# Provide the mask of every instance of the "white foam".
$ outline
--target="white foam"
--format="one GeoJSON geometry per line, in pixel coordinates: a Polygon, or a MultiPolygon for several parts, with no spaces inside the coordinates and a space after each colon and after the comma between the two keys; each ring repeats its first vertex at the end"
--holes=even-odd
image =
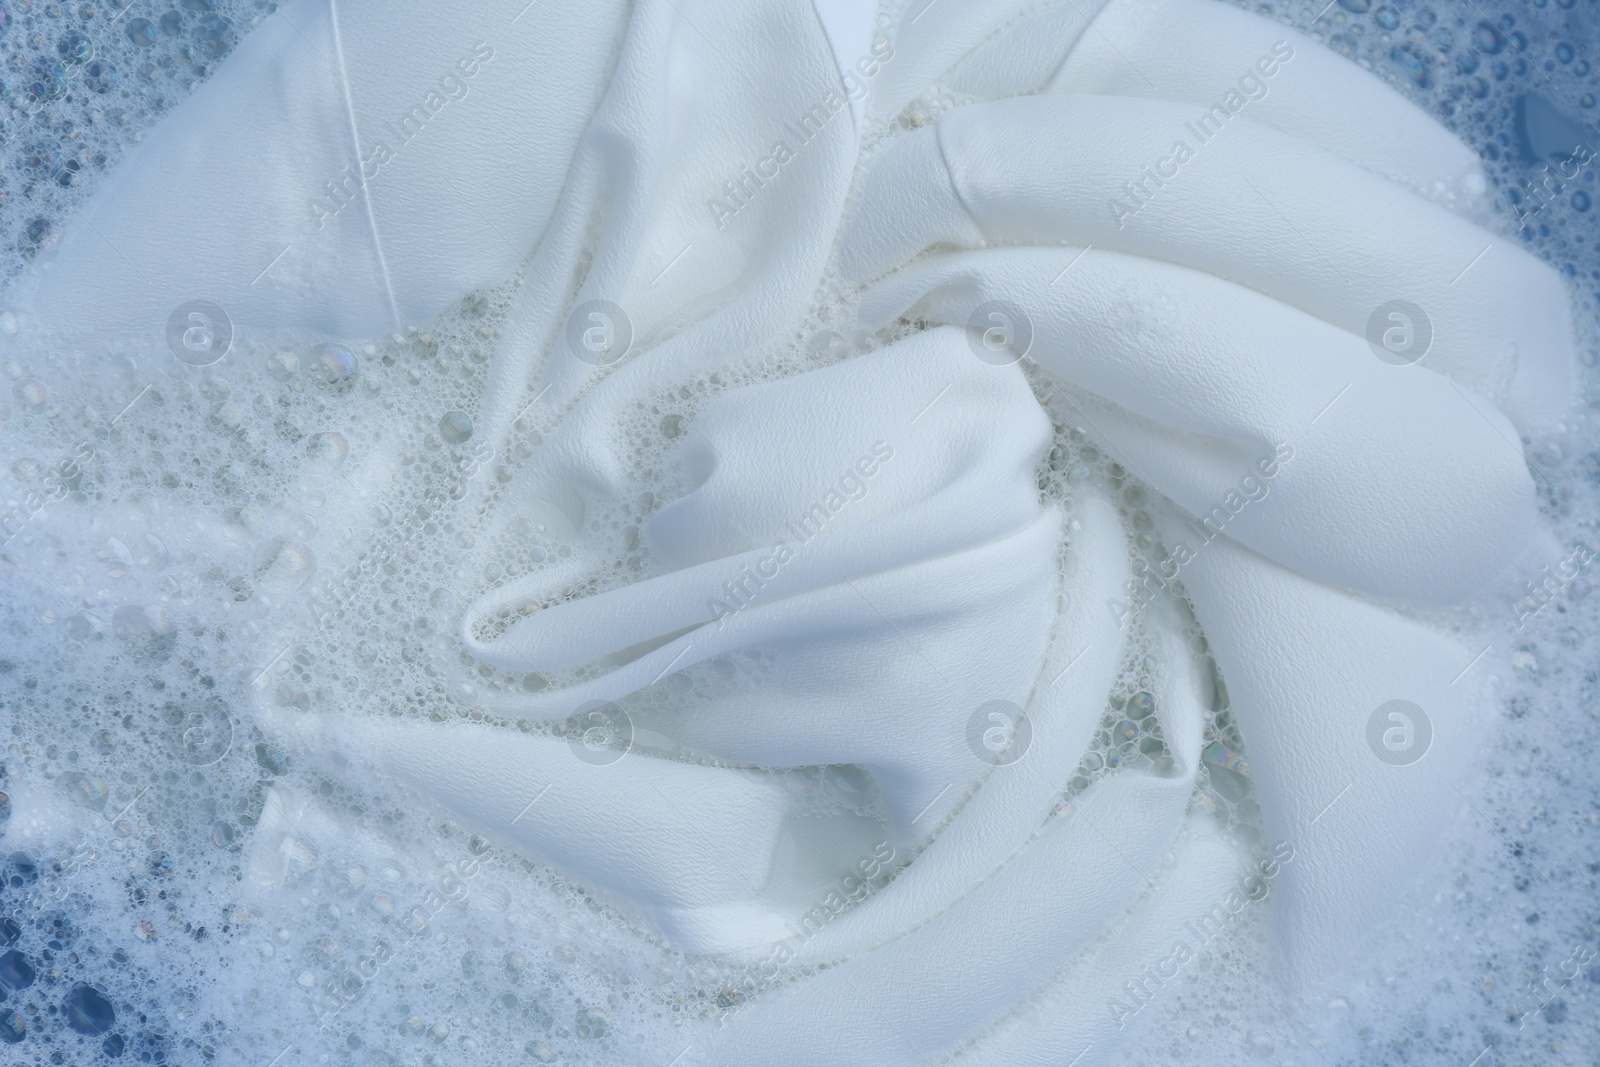
{"type": "MultiPolygon", "coordinates": [[[[921,805],[858,794],[859,779],[813,767],[751,776],[752,816],[848,829],[807,853],[841,861],[813,897],[777,892],[774,907],[826,908],[792,964],[684,955],[685,940],[720,936],[633,894],[638,868],[615,875],[583,855],[571,828],[595,824],[580,785],[522,847],[583,876],[575,879],[509,848],[548,783],[511,765],[491,782],[473,783],[482,766],[405,786],[362,762],[404,734],[508,730],[507,753],[566,747],[561,724],[517,721],[562,693],[603,685],[628,664],[497,662],[463,647],[454,629],[471,602],[566,566],[571,577],[509,602],[476,635],[491,646],[545,611],[577,619],[584,604],[702,561],[685,557],[726,530],[667,536],[673,505],[706,471],[683,458],[708,435],[718,449],[777,420],[747,398],[799,388],[799,376],[933,343],[938,312],[862,323],[827,298],[841,283],[809,278],[782,330],[760,336],[763,292],[722,309],[732,354],[702,351],[687,322],[717,306],[726,276],[690,269],[640,301],[639,335],[665,352],[671,370],[543,371],[553,391],[526,411],[539,387],[500,352],[542,352],[585,271],[644,291],[682,245],[647,227],[609,239],[581,219],[569,237],[578,271],[542,320],[506,264],[427,298],[456,301],[426,325],[351,342],[355,376],[332,382],[316,330],[240,315],[236,348],[211,367],[176,365],[163,346],[102,336],[82,350],[30,346],[28,315],[5,351],[5,501],[27,520],[6,545],[4,785],[14,807],[3,845],[35,857],[40,880],[0,893],[0,911],[24,923],[16,949],[52,962],[29,992],[47,1009],[84,981],[109,994],[130,1052],[164,1049],[169,1060],[373,1062],[668,1062],[726,1019],[731,1041],[762,1041],[820,1021],[781,1006],[829,992],[812,967],[916,887],[947,876],[925,834],[893,834],[921,805]],[[529,495],[516,473],[550,452],[626,494],[546,498],[507,517],[529,495]]],[[[1405,909],[1379,901],[1350,923],[1390,943],[1305,1005],[1277,993],[1284,914],[1342,877],[1295,836],[1301,850],[1204,943],[1183,924],[1225,898],[1277,842],[1272,819],[1306,800],[1284,778],[1338,785],[1339,762],[1285,745],[1238,704],[1274,682],[1215,667],[1249,626],[1217,621],[1199,586],[1237,583],[1218,545],[1180,571],[1195,608],[1158,581],[1103,663],[1040,647],[1047,669],[1106,676],[1056,785],[1086,803],[1094,782],[1160,782],[1174,763],[1197,780],[1174,851],[1148,841],[1136,863],[1154,886],[1120,922],[1060,936],[1097,946],[1052,985],[1023,991],[976,973],[935,1036],[969,1058],[1070,1057],[1085,1043],[1137,1063],[1234,1062],[1242,1051],[1275,1062],[1469,1062],[1488,1045],[1505,1062],[1590,1061],[1595,983],[1582,950],[1599,950],[1589,906],[1596,813],[1583,776],[1594,755],[1593,692],[1579,668],[1595,624],[1587,577],[1565,578],[1521,630],[1511,599],[1391,625],[1484,637],[1460,687],[1498,681],[1505,715],[1472,739],[1441,735],[1426,771],[1468,740],[1490,753],[1427,789],[1452,860],[1405,909]],[[1193,687],[1193,719],[1183,731],[1137,710],[1178,684],[1193,687]],[[1145,989],[1075,1015],[1058,1009],[1128,980],[1145,989]],[[1197,949],[1171,979],[1157,973],[1179,937],[1197,949]],[[1215,741],[1233,758],[1229,768],[1194,751],[1215,741]]],[[[1124,524],[1133,574],[1160,570],[1181,514],[1110,449],[1073,362],[1025,375],[1050,422],[1026,479],[1067,516],[1063,551],[1043,553],[1043,583],[1093,584],[1122,559],[1080,557],[1097,507],[1124,524]]],[[[622,695],[638,748],[616,767],[684,759],[703,777],[749,761],[715,752],[718,730],[683,735],[679,716],[749,701],[785,669],[765,650],[734,646],[622,695]]],[[[1530,440],[1538,503],[1562,538],[1592,537],[1594,428],[1586,410],[1530,440]]],[[[121,73],[122,124],[79,87],[48,107],[50,131],[79,126],[112,159],[152,126],[166,90],[141,90],[123,24],[158,11],[91,18],[121,73]]],[[[1432,67],[1434,85],[1413,95],[1479,145],[1508,130],[1486,108],[1509,93],[1489,71],[1516,53],[1472,44],[1475,21],[1443,12],[1424,32],[1479,57],[1475,72],[1432,67]]],[[[917,50],[901,43],[873,97],[877,114],[907,117],[867,133],[868,151],[890,151],[941,115],[978,103],[988,61],[930,87],[917,50]]],[[[1592,270],[1590,214],[1555,205],[1536,218],[1532,250],[1584,279],[1592,270]]],[[[1379,14],[1281,12],[1396,79],[1379,14]]],[[[737,217],[756,234],[797,197],[832,195],[848,175],[822,174],[818,144],[737,217]]],[[[758,869],[752,833],[727,837],[732,860],[693,836],[672,845],[692,886],[758,869]]],[[[66,227],[81,179],[14,193],[0,228],[16,235],[38,218],[66,227]]],[[[1019,869],[969,900],[1007,900],[1015,939],[1037,939],[1041,975],[1051,961],[1019,869]]],[[[30,1013],[26,1049],[88,1060],[102,1042],[30,1013]]],[[[977,767],[932,818],[949,834],[1006,779],[977,767]]],[[[1023,846],[1062,841],[1075,812],[1066,798],[1030,831],[1007,804],[991,804],[1023,846]]],[[[0,45],[53,50],[70,19],[35,10],[0,45]]],[[[970,50],[996,28],[938,24],[934,6],[916,30],[970,50]]],[[[898,950],[927,970],[944,964],[936,924],[898,950]]],[[[867,1024],[853,1054],[886,1063],[906,1052],[867,1024]]],[[[821,266],[830,239],[802,233],[779,252],[821,266]]],[[[1378,668],[1342,657],[1316,695],[1378,668]]],[[[907,909],[899,931],[949,907],[936,890],[907,909]]],[[[1006,948],[976,939],[969,955],[1003,972],[1006,948]]],[[[755,447],[719,458],[726,479],[761,457],[755,447]]],[[[161,43],[150,62],[193,74],[194,65],[161,43]]],[[[1520,172],[1501,148],[1485,167],[1499,183],[1520,172]]],[[[722,171],[684,180],[686,212],[722,171]]],[[[1397,677],[1419,675],[1416,638],[1406,637],[1397,677]]],[[[1178,823],[1144,818],[1117,845],[1178,823]]],[[[815,445],[819,492],[839,472],[815,445]]],[[[1080,48],[1063,78],[1105,62],[1080,48]]],[[[1556,45],[1533,33],[1520,46],[1536,60],[1556,45]]],[[[1586,331],[1595,297],[1573,284],[1586,331]]],[[[1341,851],[1357,870],[1382,848],[1341,851]]],[[[1303,815],[1337,831],[1340,810],[1303,815]]],[[[1407,9],[1403,45],[1426,9],[1407,9]]],[[[816,88],[791,68],[797,100],[816,88]]],[[[1582,114],[1577,84],[1559,106],[1582,114]]],[[[242,30],[247,9],[218,6],[242,30]]],[[[1388,839],[1382,822],[1352,832],[1388,839]]]]}

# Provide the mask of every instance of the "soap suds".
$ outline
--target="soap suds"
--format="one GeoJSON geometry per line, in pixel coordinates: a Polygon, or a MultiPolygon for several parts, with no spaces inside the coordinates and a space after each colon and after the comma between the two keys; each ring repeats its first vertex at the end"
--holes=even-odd
{"type": "MultiPolygon", "coordinates": [[[[655,567],[638,529],[678,488],[674,451],[713,396],[866,352],[917,328],[859,337],[831,310],[741,369],[667,387],[621,420],[640,496],[569,531],[532,519],[504,545],[476,546],[475,531],[537,439],[525,425],[502,456],[455,415],[475,411],[512,289],[470,296],[426,328],[335,353],[304,337],[247,338],[218,365],[146,381],[113,354],[92,403],[73,411],[54,400],[65,363],[9,364],[1,403],[12,492],[71,499],[90,520],[68,527],[33,515],[8,539],[52,566],[39,583],[9,567],[17,594],[0,605],[6,825],[0,964],[15,951],[34,977],[0,1006],[0,1028],[15,1011],[35,1059],[87,1063],[116,1051],[139,1062],[288,1062],[373,1063],[670,1062],[701,1023],[728,1015],[771,982],[744,968],[682,957],[655,939],[638,919],[534,862],[495,849],[358,767],[295,757],[257,727],[252,701],[290,717],[315,708],[428,720],[486,717],[471,697],[575,683],[600,667],[516,677],[468,655],[445,625],[470,599],[581,550],[607,561],[581,583],[487,620],[488,637],[523,613],[639,580],[655,567]],[[327,538],[315,525],[332,500],[394,532],[378,545],[327,538]],[[263,666],[239,651],[276,637],[293,602],[305,603],[280,660],[263,666]],[[246,870],[244,842],[276,834],[272,870],[246,870]],[[102,1032],[82,985],[103,993],[116,1018],[102,1032]],[[470,496],[473,474],[493,471],[487,495],[470,496]]],[[[1600,932],[1591,902],[1600,865],[1594,680],[1582,669],[1600,619],[1582,574],[1518,632],[1509,605],[1482,669],[1501,673],[1503,714],[1479,779],[1466,783],[1452,878],[1425,912],[1405,915],[1362,985],[1291,1024],[1262,990],[1265,908],[1252,906],[1177,980],[1126,1054],[1128,1063],[1466,1063],[1490,1048],[1497,1063],[1591,1063],[1597,1056],[1600,932]]],[[[1,41],[17,133],[7,141],[0,278],[19,272],[121,153],[269,7],[193,0],[169,11],[17,4],[1,41]]],[[[1314,3],[1269,8],[1403,89],[1483,152],[1498,189],[1520,187],[1530,170],[1516,158],[1515,96],[1530,89],[1587,121],[1596,81],[1559,8],[1530,8],[1494,30],[1442,9],[1350,1],[1319,17],[1314,3]]],[[[1092,486],[1120,503],[1137,563],[1159,566],[1163,552],[1147,527],[1156,494],[1090,443],[1071,406],[1037,382],[1057,436],[1039,475],[1041,497],[1067,503],[1092,486]]],[[[1165,665],[1142,636],[1134,642],[1088,754],[1062,781],[1068,795],[1124,765],[1158,766],[1166,751],[1152,708],[1165,665]]],[[[1186,635],[1210,686],[1199,804],[1257,852],[1264,852],[1243,739],[1229,717],[1225,690],[1196,625],[1186,635]]],[[[1593,367],[1598,248],[1588,169],[1530,221],[1527,244],[1571,279],[1593,367]]],[[[1545,506],[1565,539],[1596,539],[1597,447],[1589,408],[1530,452],[1545,506]]],[[[648,750],[650,720],[762,670],[760,662],[732,658],[671,676],[625,700],[648,750]]],[[[852,781],[818,770],[783,774],[800,811],[823,817],[858,808],[852,781]]],[[[966,101],[932,89],[898,124],[911,130],[966,101]]],[[[1183,612],[1176,589],[1150,607],[1183,612]]]]}

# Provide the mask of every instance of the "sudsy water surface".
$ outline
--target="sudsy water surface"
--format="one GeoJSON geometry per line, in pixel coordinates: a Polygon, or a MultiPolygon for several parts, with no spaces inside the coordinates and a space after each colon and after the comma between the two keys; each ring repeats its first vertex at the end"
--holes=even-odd
{"type": "MultiPolygon", "coordinates": [[[[461,571],[473,535],[461,502],[465,482],[487,462],[502,482],[532,446],[506,459],[476,437],[472,419],[510,288],[472,295],[426,329],[353,347],[293,338],[242,341],[234,359],[146,381],[112,359],[93,410],[67,410],[55,400],[51,361],[0,366],[5,461],[20,485],[43,480],[77,456],[59,489],[94,519],[51,543],[53,585],[10,578],[0,605],[0,829],[20,810],[37,813],[31,832],[0,835],[0,1042],[10,1063],[669,1063],[701,1024],[736,1011],[762,984],[742,970],[684,958],[548,867],[501,851],[356,769],[287,752],[256,726],[252,704],[441,719],[463,714],[462,687],[539,689],[552,678],[497,676],[463,654],[437,620],[459,616],[460,596],[574,550],[532,522],[492,574],[461,571]],[[376,484],[368,518],[385,536],[376,544],[337,544],[353,567],[330,568],[310,549],[322,505],[376,484]],[[280,631],[284,606],[314,595],[326,611],[311,628],[280,631]],[[249,656],[281,635],[283,657],[264,675],[249,656]]],[[[1504,610],[1497,636],[1476,668],[1499,675],[1501,710],[1479,771],[1458,784],[1464,811],[1432,901],[1384,921],[1390,948],[1342,997],[1289,1010],[1267,991],[1260,948],[1266,909],[1248,906],[1151,1011],[1125,1055],[1133,1063],[1590,1064],[1600,1059],[1600,791],[1594,635],[1600,631],[1587,554],[1599,550],[1600,434],[1587,397],[1563,431],[1527,445],[1546,509],[1568,549],[1549,561],[1553,584],[1504,610]]],[[[1593,5],[1338,2],[1248,6],[1307,32],[1402,90],[1479,150],[1501,195],[1493,227],[1516,234],[1569,279],[1584,330],[1592,334],[1600,304],[1600,211],[1593,167],[1561,156],[1576,142],[1596,143],[1600,15],[1593,5]]],[[[264,2],[132,2],[0,6],[4,126],[0,162],[0,279],[49,251],[61,224],[133,142],[274,9],[264,2]]],[[[1062,777],[1069,794],[1124,765],[1166,758],[1152,704],[1165,666],[1135,640],[1089,753],[1062,777]]],[[[1154,494],[1097,450],[1039,382],[1059,437],[1040,474],[1041,493],[1064,501],[1090,482],[1117,499],[1140,552],[1154,494]]],[[[1200,803],[1248,842],[1256,822],[1247,744],[1230,719],[1224,679],[1211,679],[1200,803]]],[[[727,380],[699,383],[626,415],[642,478],[670,495],[669,445],[727,380]]],[[[874,812],[870,788],[845,770],[786,772],[800,808],[874,812]]],[[[637,526],[651,499],[582,533],[611,547],[615,564],[594,589],[641,572],[637,526]]],[[[818,338],[774,351],[769,377],[887,340],[834,337],[818,322],[818,338]]],[[[677,676],[629,699],[640,723],[694,696],[677,676]]],[[[959,106],[931,88],[926,107],[959,106]]]]}

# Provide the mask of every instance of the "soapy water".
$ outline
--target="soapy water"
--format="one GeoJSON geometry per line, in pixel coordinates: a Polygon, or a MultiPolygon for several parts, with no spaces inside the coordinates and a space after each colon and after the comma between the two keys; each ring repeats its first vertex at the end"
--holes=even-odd
{"type": "MultiPolygon", "coordinates": [[[[471,423],[512,290],[472,295],[425,329],[349,348],[307,337],[237,338],[234,358],[148,381],[112,360],[100,408],[78,412],[55,406],[50,363],[6,366],[6,460],[17,480],[89,505],[96,519],[50,546],[72,588],[43,601],[6,597],[0,658],[7,804],[43,814],[44,828],[9,832],[0,901],[0,1038],[21,1062],[331,1063],[672,1063],[702,1023],[733,1013],[778,977],[675,953],[626,915],[540,864],[502,851],[362,771],[280,748],[248,710],[257,701],[290,713],[314,705],[422,720],[485,716],[470,694],[535,691],[580,680],[586,668],[521,676],[489,669],[439,628],[465,590],[488,590],[587,544],[614,563],[567,597],[588,596],[651,571],[638,526],[677,491],[670,451],[712,396],[873,349],[889,341],[825,319],[742,376],[727,372],[648,399],[621,424],[644,493],[575,531],[532,516],[481,573],[463,570],[476,527],[461,504],[468,478],[486,468],[503,485],[536,441],[525,426],[502,457],[471,423]],[[382,482],[370,514],[393,538],[311,554],[313,505],[382,482]],[[312,633],[283,625],[281,604],[312,604],[312,633]],[[263,670],[241,650],[282,637],[283,655],[263,670]],[[195,543],[226,546],[222,556],[199,558],[195,543]]],[[[1502,711],[1480,775],[1460,785],[1465,816],[1450,847],[1453,864],[1426,908],[1386,919],[1393,942],[1359,983],[1309,1017],[1286,1017],[1261,990],[1265,881],[1188,962],[1158,960],[1142,985],[1170,986],[1126,1054],[1135,1063],[1590,1063],[1600,1056],[1600,925],[1593,894],[1600,863],[1593,680],[1583,667],[1596,626],[1589,577],[1565,552],[1549,561],[1555,584],[1531,603],[1506,604],[1501,633],[1475,668],[1499,674],[1502,711]]],[[[1557,5],[1502,11],[1350,1],[1271,10],[1408,93],[1478,149],[1509,206],[1491,227],[1513,232],[1569,278],[1582,327],[1593,334],[1600,283],[1592,169],[1554,161],[1566,122],[1592,122],[1600,20],[1557,5]]],[[[270,8],[192,0],[171,9],[6,6],[5,272],[20,271],[126,147],[270,8]]],[[[1043,497],[1068,503],[1091,486],[1116,500],[1144,568],[1158,567],[1167,553],[1149,532],[1157,495],[1090,442],[1071,397],[1033,380],[1057,435],[1038,477],[1043,497]]],[[[1064,782],[1063,803],[1124,763],[1157,768],[1167,755],[1153,709],[1166,665],[1132,619],[1133,642],[1089,752],[1064,782]]],[[[1565,542],[1595,542],[1596,435],[1586,407],[1529,453],[1546,511],[1565,542]]],[[[1198,806],[1264,858],[1247,750],[1212,667],[1198,806]]],[[[622,701],[638,750],[675,754],[650,721],[762,668],[732,659],[672,675],[622,701]]],[[[823,768],[776,773],[804,811],[882,816],[869,779],[823,768]]],[[[882,861],[840,892],[853,901],[874,893],[895,869],[882,861]]],[[[901,123],[911,129],[962,101],[932,91],[901,123]]],[[[1184,601],[1157,587],[1148,609],[1184,612],[1184,601]]],[[[1190,653],[1206,664],[1205,634],[1189,626],[1190,653]]],[[[1144,1016],[1137,993],[1121,990],[1121,1012],[1144,1016]]],[[[184,350],[211,352],[204,333],[184,350]]],[[[616,751],[608,734],[587,750],[616,751]]]]}
{"type": "Polygon", "coordinates": [[[210,0],[184,0],[157,10],[136,10],[134,0],[110,0],[106,4],[8,3],[0,14],[0,44],[5,56],[4,176],[0,200],[5,206],[5,226],[0,242],[8,250],[0,276],[9,280],[31,259],[53,246],[62,221],[144,130],[211,73],[245,33],[277,7],[266,0],[215,3],[210,0]]]}

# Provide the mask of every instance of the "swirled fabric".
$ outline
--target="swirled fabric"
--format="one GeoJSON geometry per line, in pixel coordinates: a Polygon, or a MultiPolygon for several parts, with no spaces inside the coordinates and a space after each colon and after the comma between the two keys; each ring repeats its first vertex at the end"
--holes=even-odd
{"type": "MultiPolygon", "coordinates": [[[[1505,585],[1543,531],[1521,437],[1559,418],[1573,390],[1573,335],[1562,281],[1491,227],[1485,180],[1469,150],[1396,92],[1305,36],[1211,0],[931,3],[876,16],[835,1],[409,5],[293,0],[138,148],[16,294],[21,345],[90,353],[130,335],[160,336],[172,307],[199,295],[225,308],[241,334],[306,333],[355,342],[420,326],[469,293],[511,281],[514,294],[472,422],[496,452],[463,489],[476,525],[460,574],[552,544],[514,577],[464,580],[438,622],[462,668],[460,722],[260,709],[266,726],[371,763],[491,839],[557,866],[680,952],[777,969],[780,977],[692,1053],[713,1064],[1099,1063],[1112,1055],[1129,1013],[1105,1002],[1267,863],[1204,809],[1213,774],[1249,782],[1272,860],[1273,984],[1312,990],[1347,965],[1452,811],[1488,700],[1452,614],[1505,585]],[[1130,661],[1145,662],[1160,754],[1069,789],[1130,661]],[[1425,710],[1432,727],[1424,759],[1375,757],[1368,721],[1395,700],[1425,710]],[[1069,422],[1117,466],[1117,481],[1052,492],[1049,467],[1069,422]],[[869,800],[801,813],[782,774],[823,768],[869,800]],[[817,895],[846,875],[872,890],[818,925],[817,895]],[[585,747],[561,731],[591,713],[634,745],[585,747]],[[1218,753],[1223,709],[1250,755],[1218,753]],[[1136,521],[1123,490],[1136,481],[1157,501],[1136,521]],[[462,87],[419,96],[417,69],[462,87]],[[675,692],[654,712],[636,698],[675,692]]],[[[366,523],[361,509],[334,503],[328,527],[366,523]]]]}

